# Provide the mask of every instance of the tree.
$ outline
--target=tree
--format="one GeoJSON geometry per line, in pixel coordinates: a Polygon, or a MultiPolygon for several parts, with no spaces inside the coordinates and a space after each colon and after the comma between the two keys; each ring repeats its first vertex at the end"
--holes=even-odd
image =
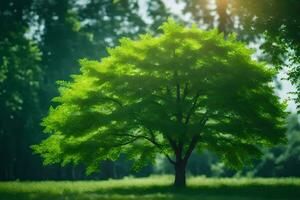
{"type": "Polygon", "coordinates": [[[288,117],[288,123],[286,135],[287,135],[288,143],[285,145],[281,145],[271,149],[266,150],[265,154],[262,158],[256,165],[254,169],[251,173],[256,176],[269,177],[273,176],[280,177],[299,177],[300,175],[299,171],[300,161],[299,155],[300,151],[300,130],[299,117],[296,113],[288,117]]]}
{"type": "Polygon", "coordinates": [[[240,38],[248,42],[253,42],[258,43],[266,55],[263,59],[267,60],[279,69],[286,68],[288,71],[288,78],[293,84],[297,88],[295,100],[298,105],[298,112],[300,107],[300,50],[300,39],[299,35],[300,27],[300,17],[299,12],[300,6],[300,2],[295,0],[286,0],[282,1],[278,0],[254,0],[250,1],[238,0],[216,0],[216,6],[209,6],[212,2],[208,0],[192,0],[187,2],[184,11],[191,14],[192,20],[200,24],[205,25],[209,28],[217,25],[218,29],[224,33],[237,32],[240,38]]]}
{"type": "Polygon", "coordinates": [[[294,84],[297,89],[295,101],[298,103],[298,112],[300,107],[300,79],[299,81],[300,73],[300,39],[299,35],[300,27],[300,18],[299,13],[300,5],[300,1],[290,0],[281,1],[275,0],[257,0],[254,2],[235,0],[233,3],[234,13],[239,16],[242,25],[243,23],[244,32],[263,35],[265,39],[261,47],[270,57],[270,61],[277,67],[281,69],[285,66],[288,70],[288,79],[294,84]]]}
{"type": "Polygon", "coordinates": [[[34,151],[44,156],[44,164],[55,163],[86,163],[88,173],[96,171],[103,160],[116,160],[122,152],[135,163],[134,168],[139,168],[149,162],[153,162],[158,153],[164,154],[175,169],[175,186],[186,186],[185,169],[190,156],[194,150],[208,149],[214,152],[231,167],[240,167],[261,155],[258,146],[270,146],[285,141],[284,134],[284,128],[285,107],[277,98],[270,83],[274,74],[265,64],[250,59],[252,51],[246,48],[244,44],[237,41],[234,35],[230,35],[227,40],[217,31],[202,31],[195,27],[185,28],[171,20],[162,25],[163,34],[158,37],[154,37],[148,34],[140,36],[139,40],[134,41],[127,38],[120,39],[120,46],[108,50],[110,55],[99,62],[84,59],[80,61],[81,65],[81,74],[72,76],[73,81],[69,82],[60,81],[60,96],[53,99],[57,106],[51,108],[48,116],[44,119],[42,124],[45,128],[45,132],[52,134],[40,144],[33,146],[34,151]]]}
{"type": "MultiPolygon", "coordinates": [[[[0,164],[0,180],[31,179],[72,179],[76,177],[84,177],[80,166],[75,168],[54,166],[43,168],[39,157],[32,154],[29,146],[42,140],[46,136],[41,133],[39,121],[48,111],[50,100],[58,94],[55,81],[59,79],[67,79],[70,73],[77,73],[79,69],[77,59],[84,57],[91,59],[98,59],[106,55],[105,46],[117,44],[117,38],[123,36],[132,37],[151,29],[166,18],[167,12],[160,0],[147,1],[147,16],[152,23],[145,23],[139,14],[139,6],[137,1],[129,1],[97,0],[85,1],[63,0],[25,0],[21,1],[15,0],[0,0],[0,7],[0,91],[0,164]]],[[[127,168],[127,164],[123,163],[122,167],[127,168]]],[[[119,162],[114,164],[121,165],[119,162]]],[[[130,170],[126,169],[126,173],[130,170]]]]}
{"type": "MultiPolygon", "coordinates": [[[[37,14],[39,24],[44,25],[41,35],[40,48],[42,52],[42,66],[45,74],[44,81],[42,87],[44,91],[41,97],[41,105],[45,114],[49,107],[50,99],[58,94],[55,82],[57,80],[68,80],[69,73],[78,73],[79,69],[77,59],[84,57],[91,59],[98,59],[106,55],[105,47],[117,44],[117,38],[123,37],[136,36],[140,33],[144,32],[151,25],[144,22],[139,14],[139,7],[136,1],[123,0],[118,2],[111,0],[97,0],[85,1],[80,4],[76,1],[70,0],[46,0],[42,1],[36,1],[34,5],[34,10],[37,14]]],[[[164,6],[155,4],[157,0],[148,2],[148,17],[155,23],[161,20],[159,16],[165,13],[164,6]],[[151,7],[155,7],[157,13],[152,13],[151,7]]],[[[58,176],[50,177],[51,178],[61,177],[65,179],[64,174],[68,173],[69,168],[56,168],[58,176]]],[[[114,173],[102,170],[103,176],[97,176],[98,179],[114,173]]],[[[109,165],[105,168],[113,170],[111,162],[106,162],[101,165],[109,165]]],[[[129,165],[123,163],[124,167],[129,165]]]]}
{"type": "Polygon", "coordinates": [[[41,70],[39,66],[40,60],[40,52],[36,44],[31,40],[25,36],[26,31],[28,27],[29,9],[31,5],[32,1],[9,1],[0,1],[0,27],[1,31],[0,36],[0,120],[0,180],[9,180],[19,178],[23,179],[28,177],[29,170],[32,166],[23,158],[33,153],[27,147],[32,144],[31,139],[36,132],[36,128],[31,125],[39,121],[36,116],[39,112],[38,99],[39,84],[41,80],[41,70]]]}

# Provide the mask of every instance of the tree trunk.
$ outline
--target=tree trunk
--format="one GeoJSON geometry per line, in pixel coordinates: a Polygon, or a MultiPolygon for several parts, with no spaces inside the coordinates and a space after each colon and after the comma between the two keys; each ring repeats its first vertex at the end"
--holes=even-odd
{"type": "Polygon", "coordinates": [[[224,33],[226,36],[227,31],[226,28],[227,30],[228,21],[229,17],[227,13],[228,4],[228,0],[218,0],[216,1],[217,5],[217,12],[219,16],[219,20],[218,29],[219,31],[224,33]]]}
{"type": "Polygon", "coordinates": [[[185,187],[186,185],[186,162],[183,161],[179,161],[174,164],[175,172],[175,177],[174,186],[177,187],[185,187]]]}

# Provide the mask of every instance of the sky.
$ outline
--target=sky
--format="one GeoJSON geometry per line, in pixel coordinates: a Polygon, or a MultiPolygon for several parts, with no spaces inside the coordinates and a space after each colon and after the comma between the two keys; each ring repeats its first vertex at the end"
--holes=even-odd
{"type": "Polygon", "coordinates": [[[291,100],[289,100],[289,96],[290,97],[294,95],[288,93],[294,92],[296,91],[295,87],[289,82],[291,81],[284,80],[287,76],[287,70],[284,69],[279,73],[278,78],[282,80],[280,80],[281,86],[281,90],[278,91],[278,94],[282,100],[287,100],[288,102],[288,111],[295,113],[296,111],[296,106],[295,101],[291,100]]]}

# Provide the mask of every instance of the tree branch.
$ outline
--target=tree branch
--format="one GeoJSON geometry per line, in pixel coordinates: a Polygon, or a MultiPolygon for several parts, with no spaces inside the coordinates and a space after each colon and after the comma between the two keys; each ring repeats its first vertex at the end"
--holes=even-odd
{"type": "Polygon", "coordinates": [[[137,140],[138,139],[144,139],[150,142],[155,146],[166,156],[170,163],[175,164],[175,162],[171,159],[169,155],[163,151],[163,145],[159,144],[155,139],[154,134],[153,134],[152,138],[149,138],[145,136],[141,135],[135,135],[129,134],[123,133],[125,134],[114,134],[112,135],[122,136],[133,137],[133,139],[131,140],[120,144],[114,145],[115,147],[122,146],[129,144],[137,140]]]}
{"type": "Polygon", "coordinates": [[[193,112],[194,111],[195,111],[197,105],[198,99],[200,95],[200,92],[197,92],[196,96],[193,98],[193,103],[191,108],[188,112],[186,117],[185,124],[186,125],[188,124],[191,116],[192,116],[193,112]]]}
{"type": "Polygon", "coordinates": [[[186,162],[187,162],[187,161],[190,156],[192,152],[196,146],[198,142],[198,137],[200,136],[194,135],[190,144],[184,156],[183,161],[186,162]]]}
{"type": "MultiPolygon", "coordinates": [[[[182,123],[182,118],[181,103],[181,94],[180,83],[176,81],[176,101],[177,107],[176,105],[177,109],[177,121],[180,123],[182,123]]],[[[178,76],[177,72],[175,72],[174,76],[176,77],[178,76]]]]}
{"type": "Polygon", "coordinates": [[[182,100],[184,101],[187,96],[189,92],[188,91],[188,83],[185,83],[185,87],[184,87],[182,100]]]}
{"type": "MultiPolygon", "coordinates": [[[[196,134],[196,135],[193,136],[190,144],[189,145],[189,146],[184,156],[183,160],[186,162],[187,162],[187,161],[190,156],[192,152],[196,146],[199,140],[199,138],[200,136],[196,134]]],[[[200,125],[202,126],[206,125],[205,124],[208,119],[208,112],[206,112],[200,121],[200,125]]]]}
{"type": "Polygon", "coordinates": [[[170,163],[175,164],[175,163],[170,157],[167,153],[163,152],[163,150],[162,145],[157,142],[155,138],[154,132],[151,130],[153,129],[147,128],[149,131],[151,135],[151,140],[148,140],[151,142],[161,150],[161,151],[166,157],[169,161],[170,163]]]}
{"type": "Polygon", "coordinates": [[[106,99],[111,101],[117,104],[121,107],[123,107],[122,103],[118,100],[114,98],[105,96],[105,97],[102,98],[105,99],[106,99]]]}
{"type": "Polygon", "coordinates": [[[164,154],[171,164],[172,163],[174,166],[176,163],[176,162],[170,158],[171,157],[167,154],[164,154]]]}
{"type": "Polygon", "coordinates": [[[128,144],[132,143],[138,139],[140,138],[137,137],[135,138],[134,138],[131,140],[127,141],[123,143],[115,144],[112,145],[112,147],[117,147],[124,146],[128,144]]]}
{"type": "Polygon", "coordinates": [[[175,153],[177,148],[175,141],[170,138],[170,137],[166,135],[167,141],[168,139],[170,146],[171,144],[171,147],[175,153]]]}

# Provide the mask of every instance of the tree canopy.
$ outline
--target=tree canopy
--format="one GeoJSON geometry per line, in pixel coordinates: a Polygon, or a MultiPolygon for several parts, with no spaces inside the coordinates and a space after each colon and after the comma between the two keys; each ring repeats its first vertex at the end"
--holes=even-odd
{"type": "Polygon", "coordinates": [[[33,146],[34,150],[43,156],[46,164],[53,163],[86,163],[88,174],[97,170],[101,161],[117,159],[120,154],[125,154],[129,160],[133,160],[137,169],[148,162],[153,162],[158,153],[164,154],[175,167],[177,180],[179,185],[185,185],[184,170],[189,157],[194,149],[200,150],[207,149],[213,151],[227,164],[234,167],[240,167],[261,155],[259,146],[271,146],[284,141],[285,107],[274,93],[274,89],[271,83],[275,72],[263,63],[251,59],[252,51],[242,43],[237,41],[235,35],[229,35],[225,40],[223,34],[216,30],[208,31],[199,30],[195,25],[188,29],[170,20],[161,26],[163,32],[160,36],[154,37],[149,34],[141,35],[137,41],[126,38],[121,39],[118,47],[108,49],[109,55],[100,61],[84,59],[80,61],[81,69],[79,75],[72,75],[72,81],[68,82],[63,81],[59,82],[60,95],[53,100],[56,105],[50,109],[49,115],[42,122],[46,132],[52,134],[39,145],[33,146]]]}

